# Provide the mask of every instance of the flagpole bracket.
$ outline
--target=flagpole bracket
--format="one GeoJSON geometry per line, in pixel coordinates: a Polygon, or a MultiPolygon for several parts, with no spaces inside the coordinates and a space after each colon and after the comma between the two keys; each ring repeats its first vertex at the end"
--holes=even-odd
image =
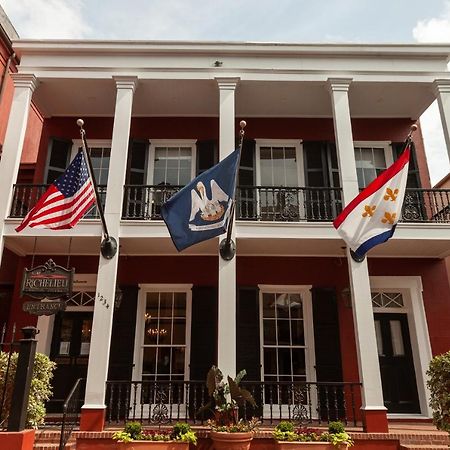
{"type": "Polygon", "coordinates": [[[107,236],[102,240],[101,245],[101,253],[104,258],[109,260],[113,258],[117,252],[117,242],[115,238],[110,236],[107,236]]]}
{"type": "Polygon", "coordinates": [[[365,259],[365,255],[361,256],[357,255],[354,251],[350,249],[350,254],[353,260],[356,262],[360,263],[364,261],[365,259]]]}
{"type": "Polygon", "coordinates": [[[223,239],[220,243],[219,248],[220,254],[222,258],[226,261],[229,261],[233,259],[235,255],[236,251],[236,246],[233,240],[223,239]]]}

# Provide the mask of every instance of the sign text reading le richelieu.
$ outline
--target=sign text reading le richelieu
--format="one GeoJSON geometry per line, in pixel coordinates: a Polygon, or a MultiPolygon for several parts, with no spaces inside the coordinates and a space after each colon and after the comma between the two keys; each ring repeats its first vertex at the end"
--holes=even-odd
{"type": "Polygon", "coordinates": [[[51,260],[49,260],[42,266],[30,269],[25,269],[22,285],[22,295],[28,295],[37,298],[42,298],[46,297],[51,298],[59,297],[62,295],[68,295],[72,292],[73,276],[73,270],[69,270],[57,265],[51,260]]]}

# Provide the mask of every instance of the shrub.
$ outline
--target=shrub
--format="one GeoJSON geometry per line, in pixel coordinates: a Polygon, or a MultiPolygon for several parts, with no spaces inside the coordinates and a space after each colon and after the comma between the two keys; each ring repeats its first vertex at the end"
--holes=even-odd
{"type": "MultiPolygon", "coordinates": [[[[29,397],[29,401],[27,411],[27,427],[35,428],[43,424],[46,412],[45,407],[45,402],[51,397],[52,393],[51,381],[56,364],[49,359],[45,354],[37,353],[35,359],[29,397]]],[[[10,411],[12,393],[17,365],[18,353],[11,353],[10,365],[7,380],[6,376],[9,354],[4,352],[0,352],[0,393],[5,389],[5,402],[4,407],[1,412],[0,424],[4,424],[8,419],[10,411]]]]}
{"type": "Polygon", "coordinates": [[[137,422],[127,422],[124,428],[124,432],[129,434],[132,440],[133,439],[138,439],[138,436],[140,436],[142,431],[142,427],[141,423],[137,422]]]}
{"type": "Polygon", "coordinates": [[[282,432],[293,432],[294,430],[294,426],[292,422],[285,421],[281,421],[276,427],[276,430],[282,432]]]}
{"type": "Polygon", "coordinates": [[[342,433],[345,432],[345,427],[343,423],[339,421],[333,421],[329,423],[328,428],[329,433],[334,434],[342,433]]]}
{"type": "Polygon", "coordinates": [[[438,429],[446,431],[450,433],[450,350],[449,352],[436,356],[431,360],[427,374],[429,378],[427,384],[430,390],[430,406],[433,410],[433,421],[438,429]]]}

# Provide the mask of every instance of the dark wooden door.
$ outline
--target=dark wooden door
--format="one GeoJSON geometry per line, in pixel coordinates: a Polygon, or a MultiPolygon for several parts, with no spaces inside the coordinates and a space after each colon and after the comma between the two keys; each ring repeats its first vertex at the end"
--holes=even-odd
{"type": "Polygon", "coordinates": [[[384,399],[384,403],[389,413],[420,413],[417,386],[413,361],[408,324],[406,314],[378,313],[374,315],[377,334],[377,340],[384,399]]]}
{"type": "Polygon", "coordinates": [[[50,358],[57,363],[53,381],[53,399],[49,406],[49,412],[61,412],[63,402],[69,393],[75,382],[79,378],[86,378],[90,346],[93,312],[64,312],[57,315],[55,319],[51,353],[50,358]]]}

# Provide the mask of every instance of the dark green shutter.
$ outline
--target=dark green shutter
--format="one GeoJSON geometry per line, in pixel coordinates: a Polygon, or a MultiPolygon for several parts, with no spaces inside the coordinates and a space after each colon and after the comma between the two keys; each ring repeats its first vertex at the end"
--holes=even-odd
{"type": "Polygon", "coordinates": [[[342,381],[342,370],[340,340],[337,301],[335,290],[330,288],[312,288],[313,315],[316,363],[316,376],[318,382],[337,382],[342,381]]]}
{"type": "MultiPolygon", "coordinates": [[[[408,169],[408,173],[407,188],[421,188],[421,184],[419,170],[417,160],[416,152],[414,143],[411,143],[411,147],[410,160],[408,169]]],[[[400,155],[403,151],[405,147],[405,143],[392,143],[393,157],[394,161],[397,160],[400,155]]]]}
{"type": "Polygon", "coordinates": [[[149,142],[142,140],[131,140],[129,146],[127,165],[126,184],[139,185],[145,185],[147,180],[148,152],[149,142]]]}
{"type": "Polygon", "coordinates": [[[46,166],[45,179],[45,183],[50,184],[64,172],[69,165],[73,142],[70,140],[59,138],[52,138],[50,142],[46,166]]]}
{"type": "Polygon", "coordinates": [[[260,337],[260,324],[259,301],[258,287],[239,287],[238,291],[237,308],[237,315],[236,319],[237,325],[237,362],[237,372],[245,368],[247,375],[245,380],[250,381],[260,381],[261,377],[261,361],[260,354],[261,350],[260,337]]]}
{"type": "Polygon", "coordinates": [[[121,303],[119,308],[114,311],[113,325],[112,330],[108,380],[131,380],[132,375],[135,333],[138,290],[138,286],[120,286],[123,294],[121,303]]]}
{"type": "Polygon", "coordinates": [[[201,140],[197,142],[197,153],[196,157],[197,161],[196,174],[197,176],[213,166],[218,163],[218,144],[217,140],[201,140]]]}
{"type": "Polygon", "coordinates": [[[331,189],[340,187],[340,179],[336,148],[335,143],[320,141],[304,141],[303,146],[304,160],[306,183],[306,187],[311,188],[331,188],[326,190],[320,189],[307,189],[304,193],[304,201],[306,208],[307,219],[313,221],[332,221],[342,209],[342,204],[341,193],[339,189],[331,189]]]}
{"type": "Polygon", "coordinates": [[[255,219],[256,213],[256,204],[257,194],[255,188],[254,189],[256,176],[255,172],[256,168],[255,159],[256,158],[255,153],[256,144],[255,140],[248,139],[244,139],[241,156],[238,180],[237,182],[238,188],[236,195],[237,201],[237,218],[242,219],[255,219]]]}
{"type": "Polygon", "coordinates": [[[190,355],[190,379],[197,381],[204,381],[211,366],[217,364],[217,333],[218,305],[217,288],[210,286],[194,286],[192,292],[192,315],[191,332],[190,355]]]}

